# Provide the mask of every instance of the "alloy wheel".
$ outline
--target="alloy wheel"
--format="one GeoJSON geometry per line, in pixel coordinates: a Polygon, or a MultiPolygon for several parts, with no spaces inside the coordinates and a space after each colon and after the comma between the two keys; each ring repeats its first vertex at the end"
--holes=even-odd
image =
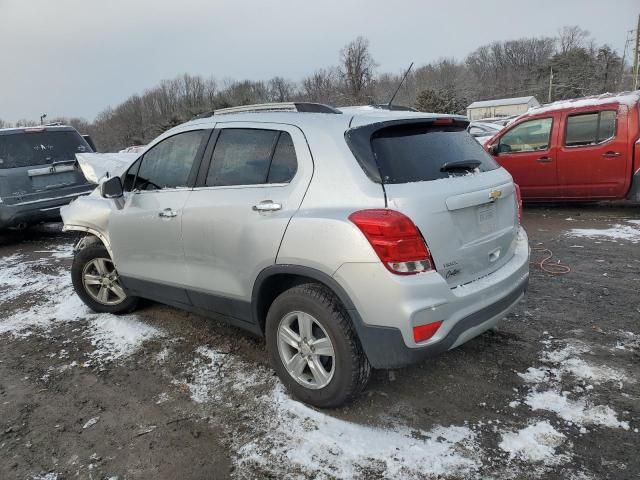
{"type": "Polygon", "coordinates": [[[111,259],[105,258],[94,258],[84,266],[82,274],[82,280],[85,291],[96,301],[104,305],[117,305],[126,300],[127,296],[122,287],[115,267],[111,259]]]}

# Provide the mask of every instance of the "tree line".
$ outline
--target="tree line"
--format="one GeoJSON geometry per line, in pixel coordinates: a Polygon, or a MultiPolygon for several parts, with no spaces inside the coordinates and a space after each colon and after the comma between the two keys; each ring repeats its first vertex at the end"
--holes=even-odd
{"type": "MultiPolygon", "coordinates": [[[[465,113],[466,106],[473,101],[519,96],[534,95],[542,102],[557,100],[630,89],[631,83],[630,67],[611,46],[599,44],[587,31],[577,26],[568,26],[561,29],[556,37],[539,37],[495,42],[479,47],[464,59],[445,58],[417,67],[410,72],[393,103],[415,107],[419,110],[442,113],[465,113]]],[[[164,81],[140,94],[134,94],[119,105],[105,109],[91,122],[78,118],[59,118],[52,120],[65,122],[92,136],[101,151],[114,151],[128,146],[145,144],[164,131],[201,113],[231,106],[270,102],[307,101],[340,106],[387,103],[398,85],[404,73],[379,72],[367,38],[359,37],[341,48],[337,65],[318,69],[298,82],[278,76],[266,81],[240,80],[223,80],[186,74],[164,81]]],[[[20,120],[16,126],[35,125],[34,121],[20,120]]],[[[0,128],[9,124],[0,120],[0,128]]]]}

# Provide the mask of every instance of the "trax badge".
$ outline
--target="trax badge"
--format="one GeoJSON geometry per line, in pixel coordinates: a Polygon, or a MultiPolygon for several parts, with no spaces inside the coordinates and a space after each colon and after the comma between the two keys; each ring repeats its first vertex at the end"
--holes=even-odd
{"type": "Polygon", "coordinates": [[[494,190],[489,193],[489,197],[490,201],[494,201],[501,197],[502,193],[502,191],[500,190],[494,190]]]}

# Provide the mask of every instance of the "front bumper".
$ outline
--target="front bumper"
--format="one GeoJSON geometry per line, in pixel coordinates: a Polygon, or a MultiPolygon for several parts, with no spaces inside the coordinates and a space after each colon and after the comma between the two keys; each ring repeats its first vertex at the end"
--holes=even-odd
{"type": "Polygon", "coordinates": [[[398,276],[391,274],[379,263],[363,263],[345,264],[335,272],[334,277],[352,301],[355,308],[350,313],[364,350],[372,366],[376,368],[394,368],[418,362],[425,358],[456,347],[496,325],[498,321],[508,314],[523,296],[527,288],[529,275],[529,249],[527,236],[524,229],[520,229],[514,254],[509,262],[493,273],[467,285],[451,289],[440,275],[434,272],[410,276],[398,276]],[[433,337],[426,342],[416,343],[413,338],[413,326],[435,322],[444,321],[433,337]]]}
{"type": "Polygon", "coordinates": [[[45,221],[56,220],[60,218],[60,207],[68,204],[73,200],[80,196],[89,194],[95,189],[95,185],[84,185],[71,189],[65,189],[65,193],[56,195],[52,190],[46,198],[31,199],[26,201],[11,203],[0,203],[0,229],[39,223],[45,221]]]}

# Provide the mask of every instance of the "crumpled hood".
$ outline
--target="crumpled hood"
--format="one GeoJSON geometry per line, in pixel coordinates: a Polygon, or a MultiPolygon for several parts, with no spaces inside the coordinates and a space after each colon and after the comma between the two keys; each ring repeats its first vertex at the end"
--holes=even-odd
{"type": "Polygon", "coordinates": [[[105,177],[120,176],[140,155],[140,153],[77,153],[76,158],[81,169],[87,180],[92,183],[97,184],[105,177]]]}

